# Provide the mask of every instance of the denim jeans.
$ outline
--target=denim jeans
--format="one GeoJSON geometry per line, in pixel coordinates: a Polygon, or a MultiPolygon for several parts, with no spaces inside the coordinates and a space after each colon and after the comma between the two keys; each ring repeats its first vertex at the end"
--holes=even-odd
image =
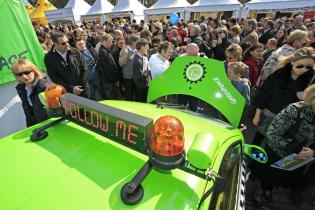
{"type": "Polygon", "coordinates": [[[89,68],[88,75],[88,84],[90,89],[91,97],[92,100],[96,100],[96,92],[98,92],[101,98],[102,99],[106,99],[106,97],[102,88],[100,78],[99,72],[94,68],[89,68]]]}

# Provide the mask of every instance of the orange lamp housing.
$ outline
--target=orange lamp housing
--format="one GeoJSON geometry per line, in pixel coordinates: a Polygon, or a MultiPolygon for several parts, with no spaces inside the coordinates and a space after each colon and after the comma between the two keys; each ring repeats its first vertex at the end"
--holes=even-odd
{"type": "Polygon", "coordinates": [[[60,85],[51,85],[53,86],[48,86],[45,91],[46,105],[48,109],[48,115],[51,116],[57,116],[64,115],[64,111],[61,105],[60,101],[60,97],[65,94],[66,94],[66,91],[64,87],[60,85]]]}
{"type": "Polygon", "coordinates": [[[184,141],[184,127],[182,123],[178,118],[171,116],[163,116],[156,120],[153,126],[153,129],[149,146],[149,155],[151,163],[159,168],[168,170],[173,169],[177,167],[182,164],[185,160],[184,141]]]}

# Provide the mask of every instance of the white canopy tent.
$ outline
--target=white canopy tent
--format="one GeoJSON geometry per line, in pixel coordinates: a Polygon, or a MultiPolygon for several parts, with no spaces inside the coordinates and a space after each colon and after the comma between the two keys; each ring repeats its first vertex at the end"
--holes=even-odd
{"type": "Polygon", "coordinates": [[[48,22],[56,21],[57,19],[60,20],[74,20],[77,24],[78,22],[79,24],[81,15],[85,15],[89,10],[91,7],[90,5],[83,0],[69,0],[69,1],[65,7],[61,9],[53,10],[46,12],[45,12],[48,22]]]}
{"type": "Polygon", "coordinates": [[[66,8],[72,8],[73,13],[75,21],[77,22],[80,21],[80,17],[81,15],[85,15],[89,10],[91,7],[90,5],[83,0],[69,0],[69,1],[65,7],[66,8]]]}
{"type": "Polygon", "coordinates": [[[146,8],[145,6],[141,4],[138,0],[119,0],[117,4],[112,10],[109,14],[113,17],[121,17],[130,16],[131,19],[135,19],[138,21],[143,20],[144,18],[144,12],[143,12],[146,8]]]}
{"type": "Polygon", "coordinates": [[[212,12],[231,11],[239,11],[241,6],[241,4],[236,0],[199,0],[190,7],[187,8],[187,11],[192,12],[212,12]]]}
{"type": "Polygon", "coordinates": [[[255,10],[274,9],[279,9],[279,10],[287,8],[297,8],[310,7],[315,6],[315,0],[253,0],[245,4],[245,8],[246,8],[250,10],[255,10]]]}
{"type": "Polygon", "coordinates": [[[81,16],[82,19],[90,20],[94,20],[98,18],[100,18],[103,23],[106,19],[107,21],[107,15],[104,15],[111,12],[114,7],[108,0],[96,0],[95,2],[89,10],[84,16],[81,16]]]}
{"type": "Polygon", "coordinates": [[[145,15],[158,15],[176,13],[180,13],[185,11],[185,8],[191,6],[186,0],[176,0],[172,1],[168,0],[158,0],[153,6],[148,9],[145,9],[144,12],[145,15]]]}
{"type": "Polygon", "coordinates": [[[87,11],[86,15],[92,15],[103,14],[110,13],[114,7],[111,3],[106,0],[96,0],[96,1],[92,6],[88,12],[87,11]]]}

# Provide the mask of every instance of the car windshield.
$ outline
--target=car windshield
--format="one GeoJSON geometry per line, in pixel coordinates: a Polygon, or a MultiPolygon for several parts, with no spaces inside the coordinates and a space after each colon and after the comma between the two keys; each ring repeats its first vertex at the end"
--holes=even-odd
{"type": "Polygon", "coordinates": [[[188,96],[186,95],[173,95],[169,96],[160,98],[156,101],[157,107],[165,107],[175,109],[180,111],[206,120],[211,122],[228,129],[232,129],[233,127],[228,121],[219,111],[209,104],[197,98],[188,96]],[[187,98],[190,100],[188,101],[184,101],[179,98],[187,98]],[[174,101],[179,103],[171,103],[174,102],[174,101]]]}

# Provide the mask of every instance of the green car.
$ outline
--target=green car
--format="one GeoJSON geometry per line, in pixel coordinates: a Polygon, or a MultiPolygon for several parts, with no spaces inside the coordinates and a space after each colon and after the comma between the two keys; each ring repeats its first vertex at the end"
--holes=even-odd
{"type": "MultiPolygon", "coordinates": [[[[62,95],[60,100],[64,116],[52,118],[44,122],[6,137],[0,140],[0,209],[7,210],[19,209],[40,210],[64,210],[153,209],[170,210],[181,209],[244,209],[245,169],[245,154],[262,163],[267,162],[267,155],[261,148],[245,144],[243,136],[238,127],[244,106],[245,100],[227,79],[222,62],[204,58],[186,57],[178,57],[168,70],[151,82],[148,97],[148,103],[141,103],[125,101],[108,101],[96,102],[70,94],[62,95]],[[210,104],[226,117],[229,123],[189,111],[183,107],[164,104],[149,104],[159,98],[170,94],[184,94],[196,97],[210,104]]],[[[53,112],[59,109],[54,107],[53,112]]]]}

